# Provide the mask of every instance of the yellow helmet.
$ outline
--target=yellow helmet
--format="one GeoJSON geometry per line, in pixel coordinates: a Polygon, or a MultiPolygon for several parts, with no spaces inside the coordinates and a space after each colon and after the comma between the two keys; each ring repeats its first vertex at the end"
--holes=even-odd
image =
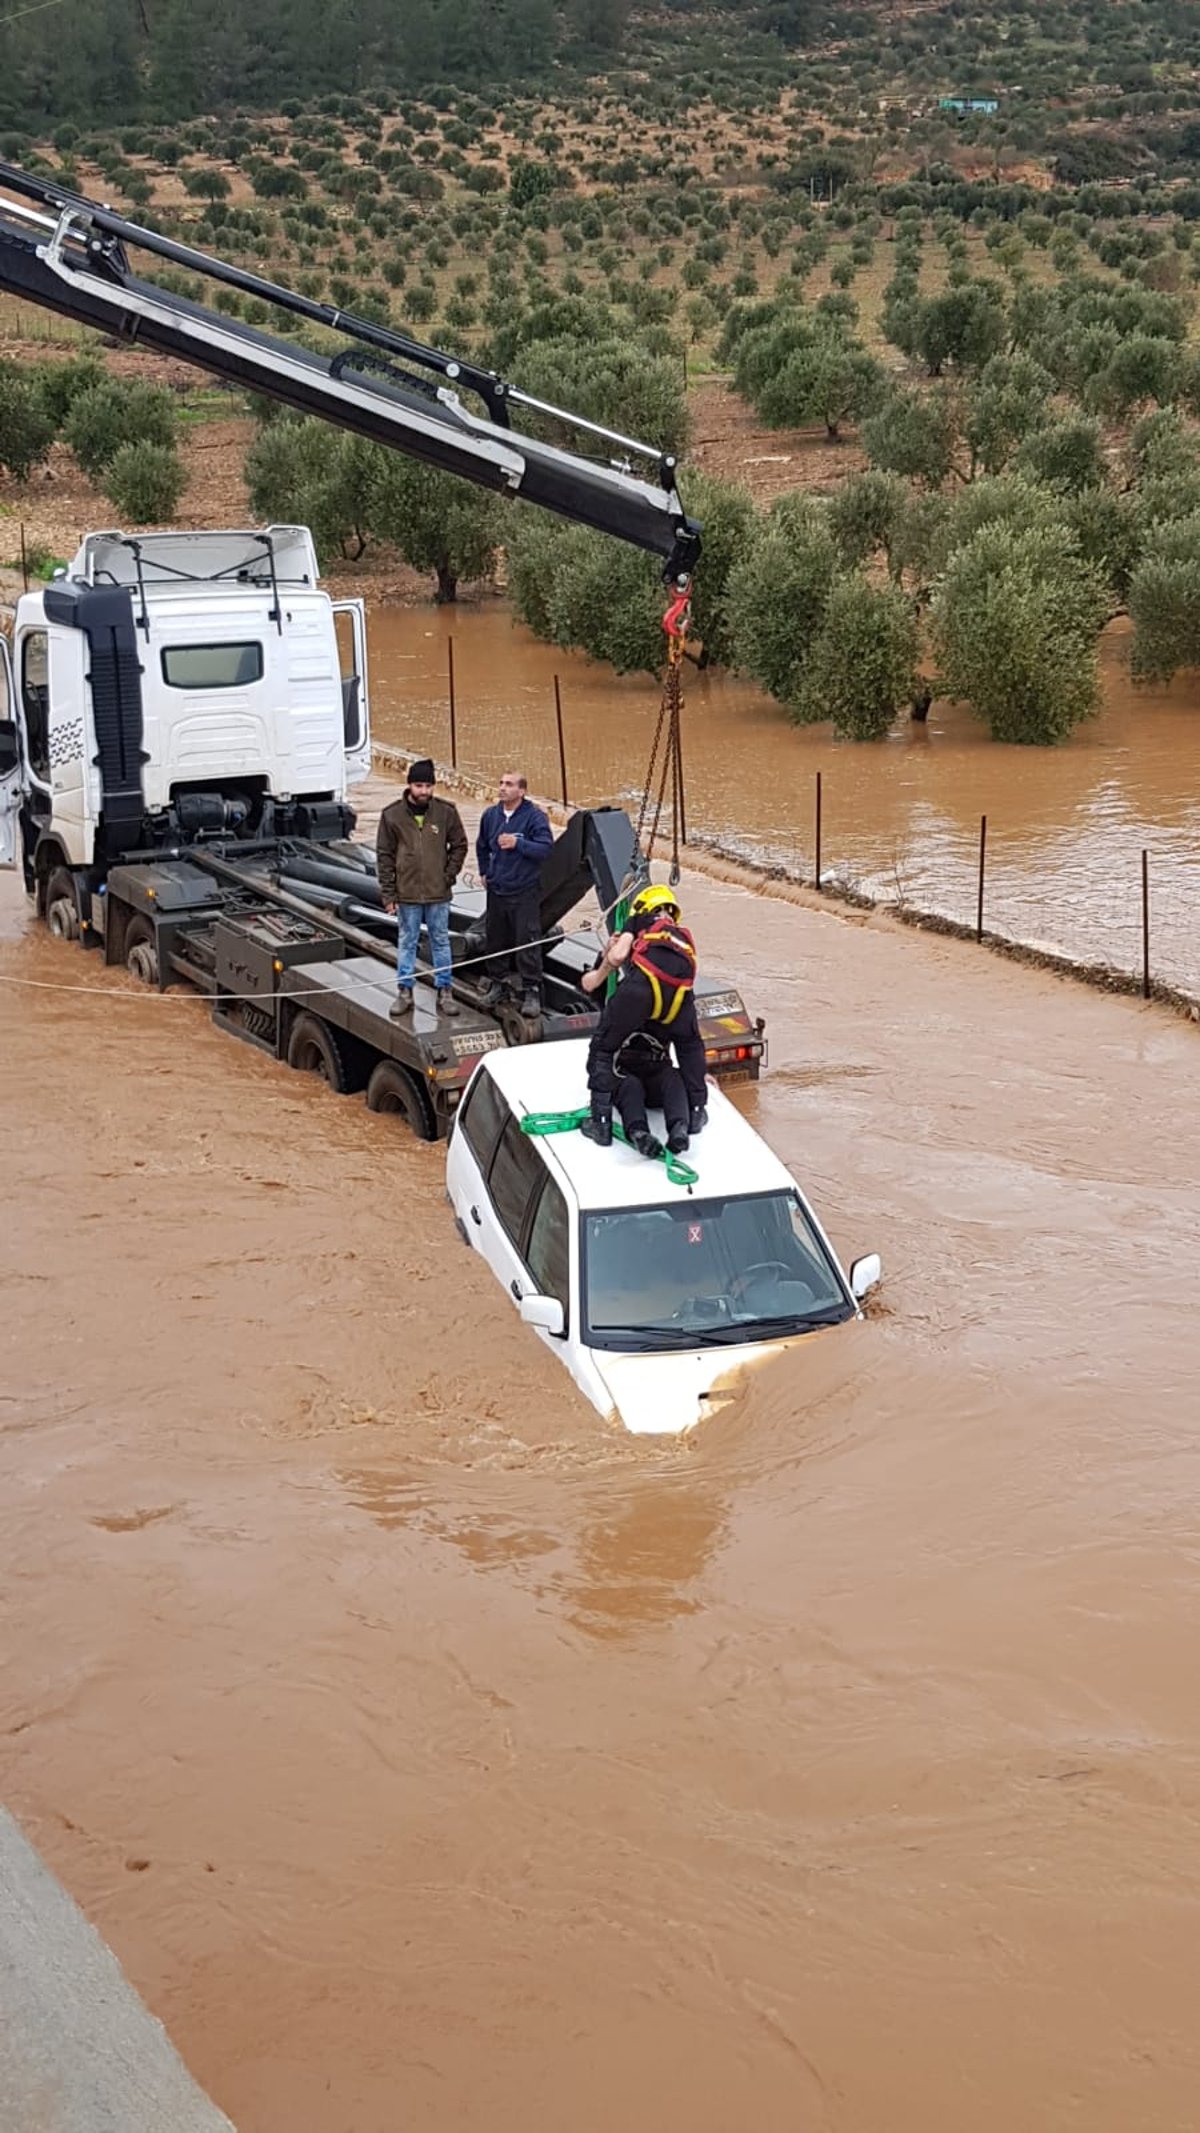
{"type": "Polygon", "coordinates": [[[650,884],[634,894],[629,906],[630,917],[640,918],[661,910],[669,909],[681,916],[681,908],[677,894],[665,885],[650,884]]]}

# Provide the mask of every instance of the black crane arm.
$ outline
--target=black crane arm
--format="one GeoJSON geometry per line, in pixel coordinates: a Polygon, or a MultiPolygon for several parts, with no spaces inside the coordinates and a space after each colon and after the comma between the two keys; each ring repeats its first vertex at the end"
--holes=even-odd
{"type": "Polygon", "coordinates": [[[536,400],[492,373],[127,221],[109,209],[13,165],[0,161],[0,189],[19,200],[0,199],[0,288],[112,336],[140,343],[495,491],[515,495],[660,556],[666,578],[690,577],[699,553],[701,529],[687,515],[677,490],[675,457],[536,400]],[[133,276],[128,264],[128,246],[254,296],[280,312],[296,315],[346,335],[350,345],[332,356],[316,354],[133,276]],[[544,442],[510,427],[513,407],[549,416],[612,447],[608,464],[544,442]],[[489,413],[480,417],[461,404],[456,387],[480,397],[489,413]]]}

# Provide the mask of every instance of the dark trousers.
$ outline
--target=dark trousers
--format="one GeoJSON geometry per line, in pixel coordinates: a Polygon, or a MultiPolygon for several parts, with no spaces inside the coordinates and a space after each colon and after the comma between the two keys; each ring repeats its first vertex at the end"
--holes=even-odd
{"type": "Polygon", "coordinates": [[[692,996],[688,993],[671,1024],[656,1022],[653,1018],[654,994],[646,976],[635,969],[621,980],[603,1009],[588,1052],[588,1079],[594,1108],[611,1109],[617,1086],[615,1054],[636,1031],[646,1030],[666,1046],[673,1047],[691,1108],[707,1104],[705,1055],[692,996]]]}
{"type": "Polygon", "coordinates": [[[538,941],[541,932],[539,891],[536,887],[518,896],[503,897],[488,893],[486,907],[486,948],[490,960],[482,966],[482,976],[497,984],[515,973],[523,988],[540,990],[542,975],[542,948],[530,944],[538,941]]]}
{"type": "Polygon", "coordinates": [[[688,1096],[682,1073],[670,1062],[660,1069],[644,1074],[622,1071],[616,1080],[615,1105],[627,1134],[632,1138],[635,1133],[648,1127],[647,1106],[662,1109],[668,1136],[677,1131],[687,1134],[690,1110],[688,1096]]]}

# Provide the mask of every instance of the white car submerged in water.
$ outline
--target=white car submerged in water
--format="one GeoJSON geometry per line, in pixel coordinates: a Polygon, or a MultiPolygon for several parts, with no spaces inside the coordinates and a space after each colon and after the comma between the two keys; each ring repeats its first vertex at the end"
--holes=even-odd
{"type": "MultiPolygon", "coordinates": [[[[447,1188],[462,1236],[483,1255],[529,1325],[563,1361],[592,1405],[636,1433],[679,1433],[697,1423],[730,1375],[825,1327],[861,1317],[860,1303],[882,1274],[876,1255],[857,1260],[845,1274],[814,1213],[785,1167],[719,1089],[709,1087],[708,1124],[683,1159],[696,1182],[672,1183],[664,1163],[648,1160],[620,1142],[600,1149],[577,1130],[527,1134],[521,1120],[574,1113],[586,1106],[586,1039],[493,1051],[480,1061],[455,1119],[447,1160],[447,1188]]],[[[650,1113],[651,1130],[666,1138],[660,1118],[650,1113]]]]}

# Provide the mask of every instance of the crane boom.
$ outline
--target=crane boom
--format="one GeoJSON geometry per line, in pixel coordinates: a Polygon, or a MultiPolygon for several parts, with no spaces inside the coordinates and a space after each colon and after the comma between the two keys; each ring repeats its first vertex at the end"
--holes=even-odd
{"type": "Polygon", "coordinates": [[[180,358],[222,379],[323,419],[498,493],[516,495],[659,556],[667,579],[689,578],[700,551],[700,527],[688,517],[679,494],[675,457],[531,397],[495,374],[370,321],[314,300],[140,225],[15,165],[0,161],[0,190],[18,199],[0,198],[0,288],[98,331],[180,358]],[[333,355],[316,353],[134,276],[127,261],[130,247],[252,296],[276,310],[345,334],[348,345],[333,355]],[[611,448],[607,463],[535,438],[510,426],[513,407],[550,418],[611,448]],[[476,394],[488,411],[483,417],[464,407],[456,387],[476,394]]]}

